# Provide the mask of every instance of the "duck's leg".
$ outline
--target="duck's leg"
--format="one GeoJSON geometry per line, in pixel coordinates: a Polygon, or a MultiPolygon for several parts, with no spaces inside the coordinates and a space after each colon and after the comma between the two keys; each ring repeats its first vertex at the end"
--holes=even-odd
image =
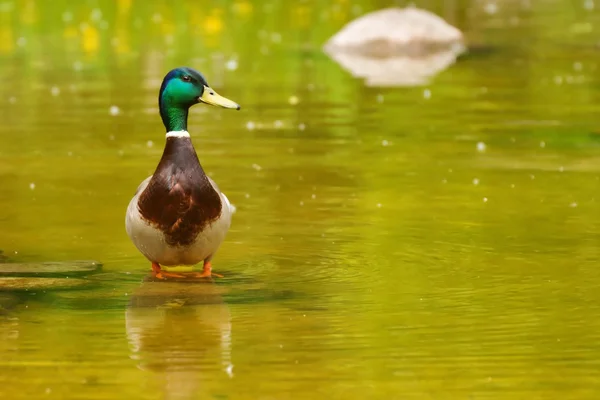
{"type": "Polygon", "coordinates": [[[152,262],[152,270],[153,276],[159,279],[174,278],[185,278],[185,276],[184,275],[166,271],[163,271],[158,263],[154,262],[152,262]]]}
{"type": "Polygon", "coordinates": [[[193,277],[198,278],[211,277],[215,276],[213,277],[223,278],[223,275],[212,273],[212,269],[211,262],[207,260],[205,260],[203,264],[203,270],[201,273],[197,272],[193,274],[193,277]]]}

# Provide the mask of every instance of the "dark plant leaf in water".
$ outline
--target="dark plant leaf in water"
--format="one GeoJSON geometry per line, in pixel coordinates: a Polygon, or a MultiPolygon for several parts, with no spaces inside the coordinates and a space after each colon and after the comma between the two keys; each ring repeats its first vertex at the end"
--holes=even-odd
{"type": "Polygon", "coordinates": [[[17,294],[9,293],[0,293],[0,315],[5,314],[11,309],[17,305],[23,300],[17,294]]]}
{"type": "Polygon", "coordinates": [[[129,297],[124,294],[117,295],[110,297],[97,297],[93,294],[88,297],[87,295],[88,291],[77,291],[81,292],[81,296],[73,297],[69,296],[65,296],[66,291],[59,291],[55,292],[49,292],[43,299],[44,303],[45,303],[56,309],[75,310],[121,310],[126,307],[129,302],[129,297]]]}

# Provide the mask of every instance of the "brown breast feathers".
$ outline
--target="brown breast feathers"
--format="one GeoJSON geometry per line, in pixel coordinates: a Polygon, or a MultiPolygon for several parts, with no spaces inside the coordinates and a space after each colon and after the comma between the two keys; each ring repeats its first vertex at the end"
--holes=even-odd
{"type": "Polygon", "coordinates": [[[168,137],[166,145],[161,160],[147,187],[140,196],[138,206],[141,216],[164,233],[167,243],[174,246],[186,246],[192,244],[200,232],[210,223],[220,216],[222,207],[220,196],[213,188],[199,163],[196,153],[189,138],[178,138],[168,137]]]}

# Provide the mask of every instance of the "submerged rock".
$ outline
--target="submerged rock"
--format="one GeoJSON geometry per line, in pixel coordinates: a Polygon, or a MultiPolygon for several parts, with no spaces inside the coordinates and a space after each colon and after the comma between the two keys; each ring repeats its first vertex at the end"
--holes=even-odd
{"type": "Polygon", "coordinates": [[[94,273],[100,271],[102,264],[96,261],[89,261],[84,261],[54,262],[32,263],[6,263],[0,264],[0,276],[45,276],[58,275],[69,276],[94,273]]]}
{"type": "Polygon", "coordinates": [[[450,25],[438,16],[428,11],[411,7],[406,8],[389,8],[369,13],[349,23],[326,43],[325,48],[329,50],[342,50],[374,57],[386,57],[392,55],[407,55],[418,56],[441,50],[456,47],[463,47],[463,35],[458,29],[450,25]]]}
{"type": "Polygon", "coordinates": [[[354,76],[365,79],[368,86],[402,86],[424,84],[430,78],[455,62],[457,57],[465,50],[464,40],[461,32],[433,13],[412,7],[402,8],[389,8],[369,13],[349,23],[325,44],[324,51],[354,76]]]}
{"type": "Polygon", "coordinates": [[[0,291],[24,291],[47,290],[62,290],[67,289],[82,288],[91,284],[92,282],[87,280],[81,279],[53,278],[11,277],[0,277],[0,291]]]}

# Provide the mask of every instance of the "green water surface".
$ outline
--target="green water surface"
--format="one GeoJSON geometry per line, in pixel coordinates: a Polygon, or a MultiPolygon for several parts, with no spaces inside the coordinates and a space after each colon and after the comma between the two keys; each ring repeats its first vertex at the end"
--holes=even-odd
{"type": "Polygon", "coordinates": [[[0,5],[0,249],[14,262],[96,259],[105,264],[93,287],[80,290],[19,293],[20,304],[0,316],[0,399],[596,399],[600,390],[600,223],[599,36],[600,16],[592,1],[416,1],[461,28],[474,49],[424,87],[369,89],[321,52],[321,45],[348,21],[367,11],[404,2],[356,0],[318,1],[149,1],[135,0],[59,1],[5,0],[0,5]],[[213,269],[226,277],[211,283],[190,285],[147,281],[150,265],[131,243],[124,230],[124,212],[139,183],[153,172],[162,152],[165,133],[158,116],[157,91],[165,72],[182,64],[201,70],[215,90],[243,106],[239,112],[198,105],[191,111],[189,129],[204,168],[237,207],[230,233],[214,260],[213,269]]]}

